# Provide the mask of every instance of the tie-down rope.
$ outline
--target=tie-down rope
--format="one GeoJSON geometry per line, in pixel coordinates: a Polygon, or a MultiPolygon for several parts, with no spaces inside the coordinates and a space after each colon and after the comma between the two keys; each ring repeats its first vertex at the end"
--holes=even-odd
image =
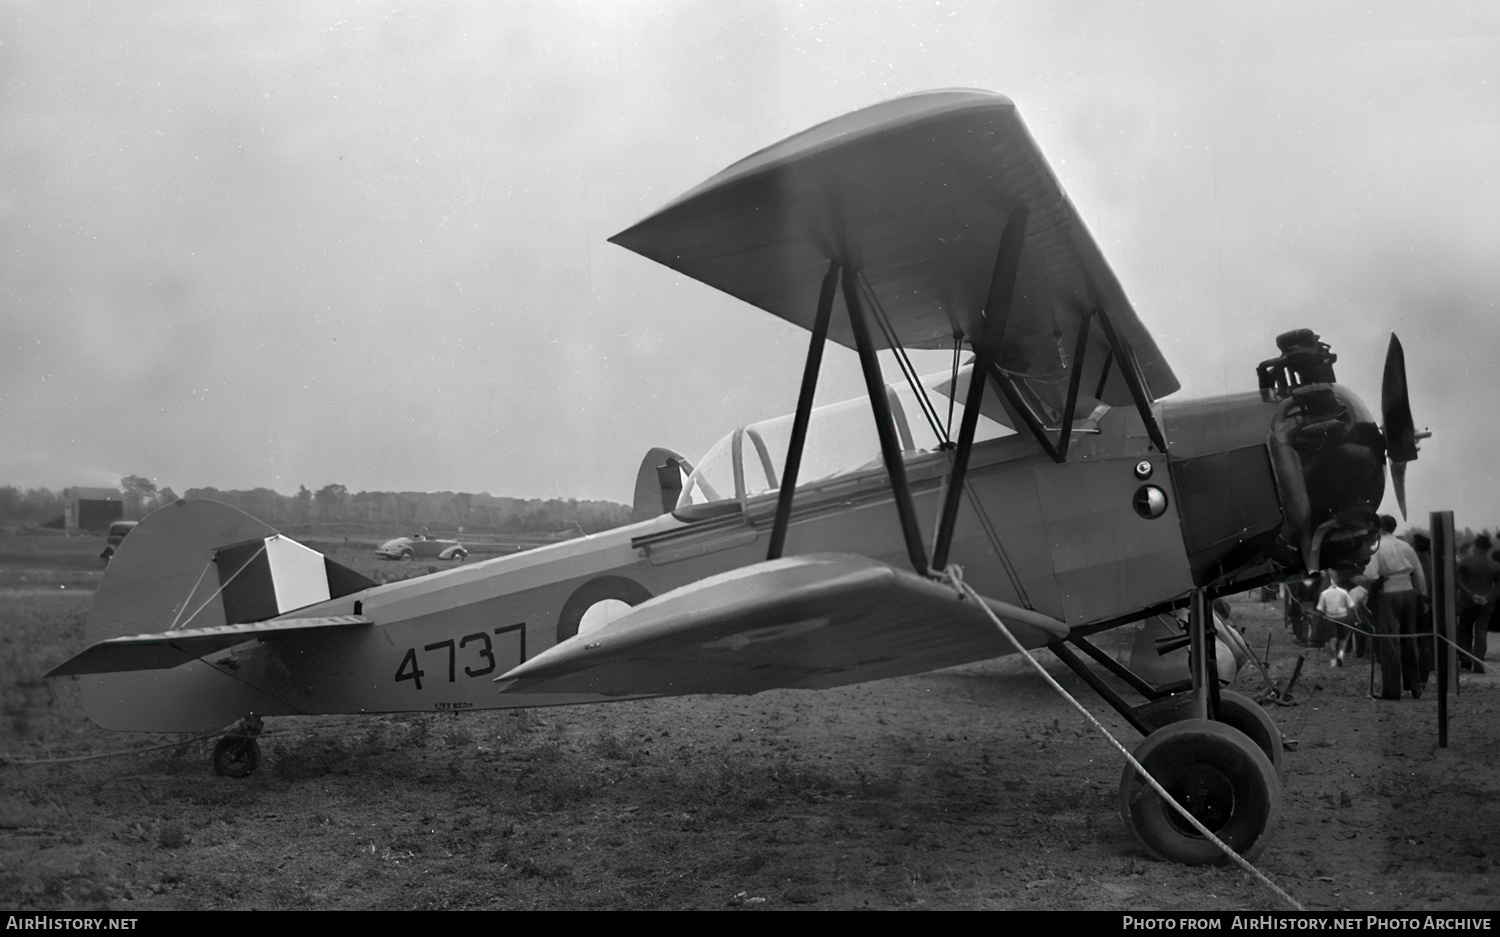
{"type": "Polygon", "coordinates": [[[1284,899],[1299,912],[1306,911],[1302,905],[1210,831],[1162,787],[1130,752],[1096,717],[1053,678],[1018,640],[978,593],[963,580],[961,566],[951,565],[937,575],[984,611],[1001,633],[1011,644],[1047,682],[1100,731],[1156,793],[1168,803],[1202,835],[1210,841],[1235,863],[1284,899]]]}
{"type": "Polygon", "coordinates": [[[1394,634],[1370,630],[1355,622],[1327,619],[1330,623],[1338,625],[1340,629],[1371,639],[1402,641],[1423,641],[1434,638],[1440,643],[1445,644],[1477,664],[1484,664],[1486,660],[1475,655],[1444,634],[1430,631],[1412,633],[1394,634]]]}

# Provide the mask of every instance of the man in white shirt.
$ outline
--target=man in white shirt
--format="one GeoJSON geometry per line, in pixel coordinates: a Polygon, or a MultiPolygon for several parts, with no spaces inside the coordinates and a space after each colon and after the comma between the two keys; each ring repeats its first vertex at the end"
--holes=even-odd
{"type": "Polygon", "coordinates": [[[1431,673],[1433,653],[1430,627],[1425,627],[1421,619],[1422,599],[1428,591],[1421,564],[1413,548],[1395,536],[1396,521],[1391,515],[1380,515],[1380,523],[1382,531],[1376,552],[1364,574],[1369,581],[1381,583],[1376,604],[1376,627],[1375,652],[1382,674],[1381,699],[1400,700],[1402,688],[1410,691],[1413,698],[1419,698],[1431,673]]]}

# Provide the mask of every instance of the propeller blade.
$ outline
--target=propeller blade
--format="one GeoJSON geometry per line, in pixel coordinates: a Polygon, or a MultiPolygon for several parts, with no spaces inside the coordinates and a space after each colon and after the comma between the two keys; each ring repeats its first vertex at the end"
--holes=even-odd
{"type": "Polygon", "coordinates": [[[1392,485],[1403,519],[1407,518],[1405,491],[1405,478],[1406,464],[1418,457],[1417,437],[1410,409],[1403,350],[1397,336],[1393,333],[1388,349],[1382,382],[1382,414],[1387,452],[1390,462],[1392,485]]]}
{"type": "Polygon", "coordinates": [[[1407,509],[1405,495],[1405,486],[1406,462],[1391,462],[1391,476],[1392,486],[1402,517],[1403,521],[1407,520],[1407,509]]]}
{"type": "Polygon", "coordinates": [[[1403,349],[1396,335],[1392,334],[1384,369],[1382,384],[1382,413],[1388,455],[1392,463],[1405,463],[1415,460],[1418,454],[1414,422],[1410,410],[1403,349]]]}

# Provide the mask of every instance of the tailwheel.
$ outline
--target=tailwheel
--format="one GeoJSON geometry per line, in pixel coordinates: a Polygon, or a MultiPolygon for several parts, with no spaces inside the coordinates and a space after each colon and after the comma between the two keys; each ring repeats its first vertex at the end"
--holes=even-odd
{"type": "Polygon", "coordinates": [[[258,766],[260,758],[258,743],[255,738],[241,735],[229,735],[220,739],[214,749],[212,760],[214,771],[219,775],[234,778],[245,778],[255,771],[258,766]]]}
{"type": "Polygon", "coordinates": [[[237,778],[248,777],[259,766],[260,756],[257,739],[263,728],[263,721],[256,713],[250,713],[237,726],[216,743],[212,757],[213,771],[222,776],[237,778]]]}
{"type": "MultiPolygon", "coordinates": [[[[1280,818],[1282,795],[1276,770],[1259,745],[1243,733],[1220,722],[1186,718],[1152,732],[1135,751],[1135,757],[1158,782],[1206,828],[1246,860],[1253,860],[1264,850],[1280,818]]],[[[1138,842],[1156,858],[1193,865],[1224,862],[1227,857],[1173,808],[1133,768],[1127,764],[1120,784],[1120,814],[1138,842]]]]}
{"type": "MultiPolygon", "coordinates": [[[[1282,771],[1283,747],[1280,730],[1265,709],[1249,697],[1228,689],[1221,689],[1216,721],[1240,731],[1256,743],[1271,762],[1278,775],[1282,771]]],[[[1135,713],[1153,730],[1193,717],[1193,694],[1188,692],[1161,699],[1137,708],[1135,713]]]]}

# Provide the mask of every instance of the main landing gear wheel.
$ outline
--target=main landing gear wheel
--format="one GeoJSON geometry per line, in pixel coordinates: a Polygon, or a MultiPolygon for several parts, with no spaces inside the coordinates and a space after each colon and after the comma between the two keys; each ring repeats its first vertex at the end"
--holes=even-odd
{"type": "MultiPolygon", "coordinates": [[[[1266,847],[1279,820],[1282,803],[1281,785],[1275,769],[1258,744],[1241,732],[1222,723],[1188,718],[1155,731],[1135,750],[1135,759],[1181,804],[1212,833],[1247,860],[1254,860],[1266,847]]],[[[1141,846],[1156,858],[1193,865],[1226,862],[1227,856],[1174,809],[1130,765],[1126,766],[1120,786],[1121,816],[1141,846]]]]}
{"type": "MultiPolygon", "coordinates": [[[[1250,698],[1231,690],[1221,689],[1217,721],[1240,731],[1257,744],[1268,758],[1279,776],[1282,769],[1283,744],[1279,728],[1263,707],[1250,698]]],[[[1193,702],[1191,693],[1183,693],[1147,704],[1137,709],[1137,713],[1148,726],[1156,729],[1191,718],[1193,702]]]]}
{"type": "Polygon", "coordinates": [[[247,736],[231,735],[220,739],[214,749],[212,761],[214,770],[219,775],[234,778],[246,777],[255,771],[258,766],[260,758],[258,743],[256,739],[247,736]]]}

